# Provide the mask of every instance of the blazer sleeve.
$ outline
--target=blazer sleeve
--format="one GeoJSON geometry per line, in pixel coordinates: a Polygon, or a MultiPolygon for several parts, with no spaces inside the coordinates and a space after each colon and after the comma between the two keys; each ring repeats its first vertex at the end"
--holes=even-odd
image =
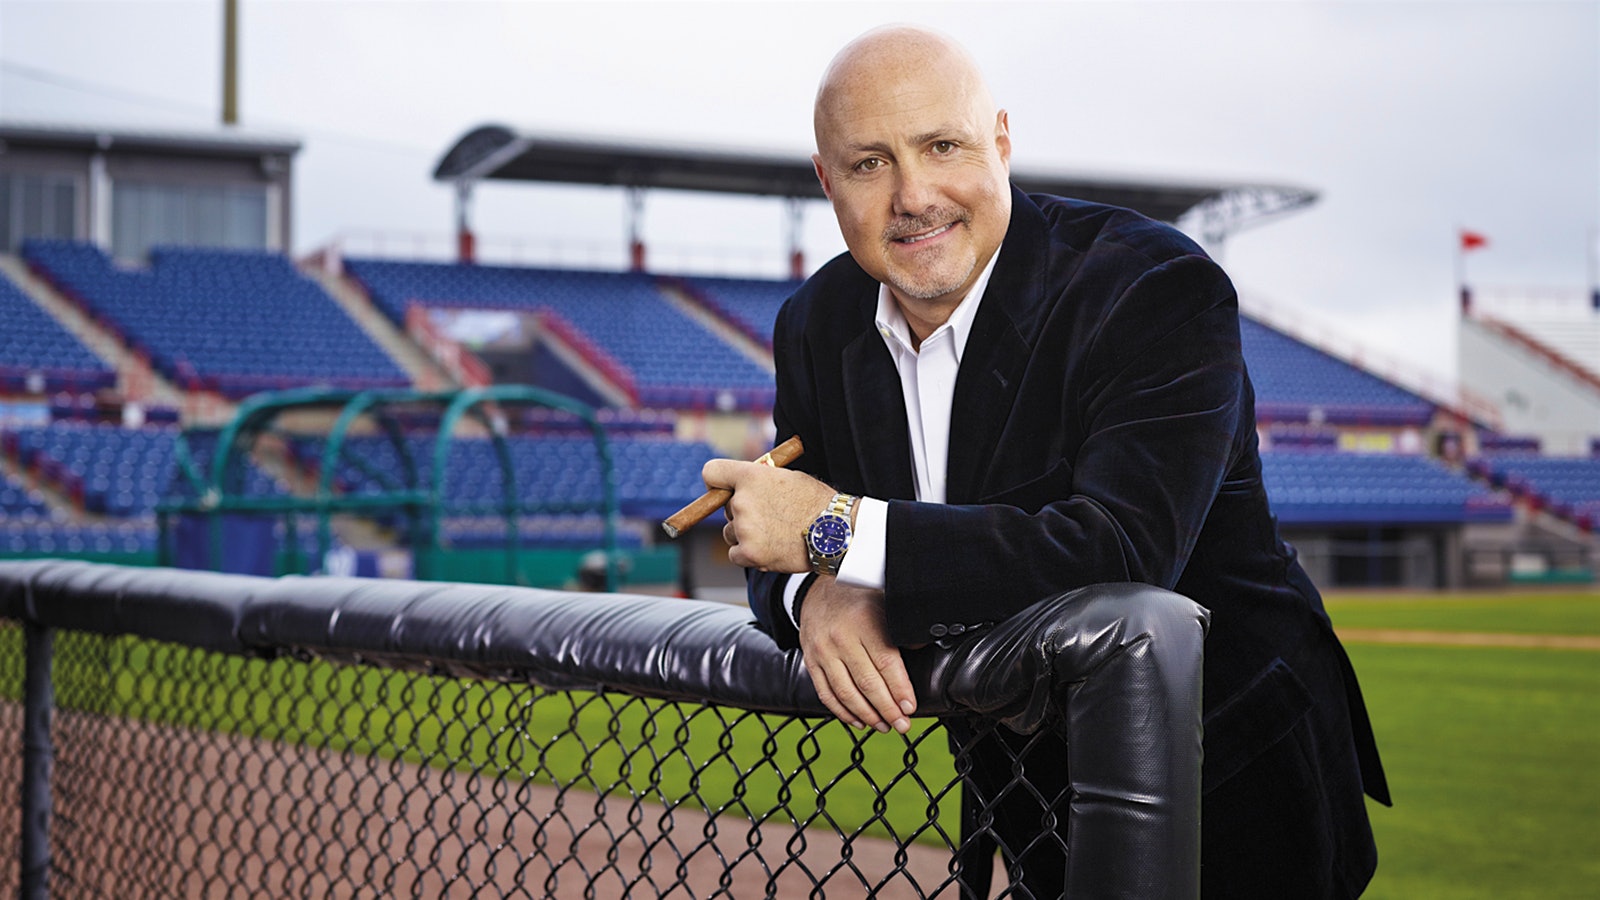
{"type": "MultiPolygon", "coordinates": [[[[824,443],[819,438],[815,394],[805,387],[813,383],[807,357],[796,345],[802,340],[803,329],[795,320],[803,318],[801,311],[805,304],[792,298],[782,309],[775,325],[773,342],[777,384],[773,413],[777,443],[799,434],[805,442],[805,452],[790,467],[830,482],[824,443]]],[[[769,634],[782,650],[799,648],[799,634],[782,603],[787,575],[746,569],[749,604],[760,628],[769,634]]]]}
{"type": "MultiPolygon", "coordinates": [[[[1066,406],[1081,424],[1082,438],[1045,475],[969,506],[891,501],[887,527],[886,604],[892,639],[903,645],[986,626],[1050,595],[1089,584],[1132,581],[1172,589],[1181,575],[1235,451],[1246,399],[1235,294],[1225,274],[1205,256],[1185,255],[1147,269],[1124,288],[1087,341],[1082,364],[1067,368],[1066,406]]],[[[1079,335],[1054,335],[1047,327],[1032,353],[1069,352],[1061,344],[1086,340],[1079,335]]],[[[1057,411],[1035,409],[1027,413],[1045,416],[1057,411]]]]}

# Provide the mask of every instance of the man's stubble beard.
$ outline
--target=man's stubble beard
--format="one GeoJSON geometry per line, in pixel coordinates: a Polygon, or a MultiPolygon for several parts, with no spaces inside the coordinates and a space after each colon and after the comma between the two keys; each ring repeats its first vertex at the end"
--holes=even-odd
{"type": "MultiPolygon", "coordinates": [[[[972,251],[972,246],[968,243],[958,247],[931,249],[939,256],[929,265],[908,269],[887,265],[887,280],[897,292],[909,298],[920,300],[933,300],[947,295],[961,288],[972,275],[977,263],[975,252],[958,273],[935,281],[937,274],[932,271],[941,268],[946,253],[972,251]]],[[[917,217],[895,220],[885,231],[884,240],[888,255],[892,256],[897,239],[948,224],[968,230],[969,241],[972,217],[969,210],[959,207],[946,207],[929,211],[917,217]]]]}
{"type": "Polygon", "coordinates": [[[908,279],[915,277],[915,272],[901,272],[892,268],[888,273],[890,284],[899,293],[909,298],[920,300],[933,300],[947,295],[960,289],[971,276],[976,267],[975,256],[959,273],[944,280],[934,281],[931,272],[928,277],[913,281],[908,279]]]}

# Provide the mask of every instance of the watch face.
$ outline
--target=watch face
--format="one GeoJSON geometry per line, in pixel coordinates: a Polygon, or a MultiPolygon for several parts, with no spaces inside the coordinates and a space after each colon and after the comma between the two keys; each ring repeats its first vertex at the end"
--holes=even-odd
{"type": "Polygon", "coordinates": [[[812,523],[808,536],[809,543],[813,551],[823,557],[831,557],[843,553],[848,546],[851,530],[848,520],[838,515],[823,515],[812,523]]]}

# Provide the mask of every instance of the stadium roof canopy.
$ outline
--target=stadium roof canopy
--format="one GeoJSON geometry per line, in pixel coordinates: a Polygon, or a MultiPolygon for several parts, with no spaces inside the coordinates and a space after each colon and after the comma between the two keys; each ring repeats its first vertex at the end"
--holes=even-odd
{"type": "Polygon", "coordinates": [[[226,128],[198,131],[154,130],[57,124],[7,120],[0,123],[0,151],[9,146],[39,149],[104,151],[114,149],[125,152],[158,152],[164,155],[199,154],[209,156],[244,156],[295,155],[301,148],[300,140],[290,137],[226,128]]]}
{"type": "MultiPolygon", "coordinates": [[[[446,152],[434,171],[435,180],[467,185],[482,180],[538,181],[645,189],[671,189],[804,199],[825,199],[808,156],[761,151],[516,131],[503,125],[484,125],[467,132],[446,152]]],[[[1318,196],[1312,190],[1291,186],[1218,182],[1193,182],[1013,168],[1012,181],[1024,191],[1055,194],[1131,208],[1158,220],[1173,222],[1193,211],[1201,217],[1201,229],[1208,238],[1220,239],[1255,220],[1310,205],[1318,196]]]]}

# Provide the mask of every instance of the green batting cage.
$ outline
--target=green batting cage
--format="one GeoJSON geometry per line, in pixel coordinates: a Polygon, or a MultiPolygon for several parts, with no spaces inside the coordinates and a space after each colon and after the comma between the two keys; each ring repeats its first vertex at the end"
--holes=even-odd
{"type": "Polygon", "coordinates": [[[593,409],[570,398],[528,386],[499,385],[451,391],[302,389],[253,395],[221,429],[188,429],[177,440],[177,471],[167,499],[157,507],[159,563],[189,568],[249,574],[382,574],[436,580],[552,585],[579,573],[589,588],[615,590],[623,560],[618,550],[618,508],[611,448],[593,409]]]}

